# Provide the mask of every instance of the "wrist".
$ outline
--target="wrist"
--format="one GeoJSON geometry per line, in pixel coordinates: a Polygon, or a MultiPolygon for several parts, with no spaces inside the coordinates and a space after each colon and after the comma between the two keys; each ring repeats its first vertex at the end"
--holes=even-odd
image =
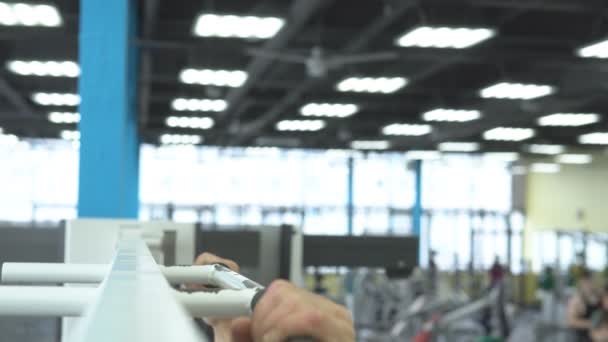
{"type": "Polygon", "coordinates": [[[231,342],[231,335],[229,331],[225,331],[224,329],[214,329],[214,342],[231,342]]]}
{"type": "Polygon", "coordinates": [[[231,327],[230,322],[217,322],[217,323],[213,325],[214,338],[214,342],[232,342],[232,340],[231,327]]]}

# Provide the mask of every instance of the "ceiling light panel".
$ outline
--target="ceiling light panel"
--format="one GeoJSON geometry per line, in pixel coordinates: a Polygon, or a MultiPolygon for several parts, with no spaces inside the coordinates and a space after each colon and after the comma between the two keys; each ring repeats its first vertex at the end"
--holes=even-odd
{"type": "Polygon", "coordinates": [[[36,61],[14,60],[8,62],[7,65],[8,70],[16,74],[24,76],[40,76],[63,77],[69,77],[73,78],[78,77],[80,73],[80,69],[78,64],[72,61],[36,61]]]}
{"type": "Polygon", "coordinates": [[[393,124],[390,124],[382,128],[382,132],[384,135],[399,136],[420,136],[428,134],[432,131],[432,126],[425,124],[404,124],[397,123],[393,124]]]}
{"type": "Polygon", "coordinates": [[[554,126],[571,127],[575,127],[587,125],[595,123],[600,120],[600,115],[595,113],[556,113],[550,115],[544,116],[538,119],[538,124],[541,126],[554,126]]]}
{"type": "Polygon", "coordinates": [[[60,124],[75,124],[80,122],[80,115],[79,113],[69,112],[51,112],[48,116],[49,121],[53,123],[60,124]]]}
{"type": "Polygon", "coordinates": [[[488,160],[496,161],[509,162],[513,162],[518,160],[519,158],[519,153],[513,152],[488,152],[483,154],[483,157],[488,160]]]}
{"type": "Polygon", "coordinates": [[[406,153],[406,158],[412,160],[434,160],[441,159],[441,153],[437,151],[421,150],[411,150],[406,153]]]}
{"type": "Polygon", "coordinates": [[[248,75],[245,71],[239,70],[220,70],[187,68],[181,71],[179,76],[181,83],[218,86],[225,87],[240,87],[246,82],[248,75]]]}
{"type": "Polygon", "coordinates": [[[608,58],[608,39],[597,43],[590,44],[581,48],[577,52],[578,56],[586,58],[608,58]]]}
{"type": "Polygon", "coordinates": [[[168,127],[177,128],[202,129],[208,129],[212,128],[214,124],[214,119],[207,117],[189,117],[169,116],[166,120],[166,124],[168,127]]]}
{"type": "Polygon", "coordinates": [[[224,111],[227,107],[227,101],[220,99],[207,99],[185,98],[177,98],[172,101],[172,108],[177,111],[200,111],[219,112],[224,111]]]}
{"type": "Polygon", "coordinates": [[[562,154],[557,156],[556,157],[556,162],[563,164],[587,164],[591,163],[593,159],[591,155],[585,154],[562,154]]]}
{"type": "Polygon", "coordinates": [[[336,87],[338,91],[345,92],[377,93],[381,93],[388,94],[393,93],[404,87],[407,83],[407,79],[402,77],[379,77],[375,78],[371,77],[350,77],[338,83],[336,87]]]}
{"type": "Polygon", "coordinates": [[[480,150],[480,144],[475,142],[443,142],[438,145],[438,149],[443,152],[474,152],[480,150]]]}
{"type": "Polygon", "coordinates": [[[42,4],[10,3],[0,2],[0,25],[11,26],[37,26],[56,27],[62,25],[62,19],[56,7],[50,5],[42,4]]]}
{"type": "Polygon", "coordinates": [[[425,113],[422,116],[424,121],[450,122],[464,122],[476,120],[481,118],[481,112],[477,110],[448,109],[444,108],[439,108],[432,110],[425,113]]]}
{"type": "Polygon", "coordinates": [[[502,82],[485,88],[480,91],[480,96],[484,98],[513,99],[520,99],[527,100],[549,95],[555,92],[555,88],[549,85],[531,84],[502,82]]]}
{"type": "Polygon", "coordinates": [[[32,95],[32,100],[36,103],[40,105],[47,106],[78,106],[80,103],[80,97],[78,94],[66,93],[55,93],[37,92],[32,95]]]}
{"type": "Polygon", "coordinates": [[[162,134],[159,139],[161,144],[166,145],[194,145],[202,143],[202,137],[198,135],[174,134],[162,134]]]}
{"type": "Polygon", "coordinates": [[[280,18],[272,17],[240,16],[234,15],[201,14],[196,20],[193,31],[195,35],[203,37],[237,38],[250,39],[265,39],[272,38],[284,25],[284,20],[280,18]]]}
{"type": "Polygon", "coordinates": [[[79,131],[73,130],[64,130],[60,132],[60,135],[61,139],[65,140],[74,141],[79,141],[81,136],[79,131]]]}
{"type": "Polygon", "coordinates": [[[325,127],[325,121],[321,120],[281,120],[276,125],[276,129],[279,131],[319,131],[325,127]]]}
{"type": "Polygon", "coordinates": [[[531,138],[535,135],[535,130],[531,128],[524,128],[502,127],[499,127],[488,130],[482,134],[485,140],[502,141],[522,141],[531,138]]]}
{"type": "Polygon", "coordinates": [[[437,27],[423,26],[414,29],[406,33],[397,39],[397,45],[403,47],[439,48],[448,48],[461,49],[470,47],[489,39],[497,34],[494,30],[486,28],[445,27],[437,27]]]}
{"type": "Polygon", "coordinates": [[[608,132],[593,132],[595,133],[591,133],[580,135],[579,138],[579,143],[583,144],[602,145],[608,145],[608,132]]]}
{"type": "Polygon", "coordinates": [[[354,115],[358,110],[358,106],[353,104],[342,104],[320,103],[309,103],[300,108],[300,112],[303,116],[324,117],[344,118],[354,115]]]}
{"type": "Polygon", "coordinates": [[[254,146],[252,147],[248,147],[244,149],[245,153],[249,155],[264,156],[277,156],[281,154],[281,149],[277,147],[265,146],[254,146]]]}
{"type": "Polygon", "coordinates": [[[356,140],[351,142],[351,148],[353,149],[364,150],[384,150],[389,149],[390,145],[389,141],[383,140],[356,140]]]}
{"type": "Polygon", "coordinates": [[[559,164],[551,163],[534,163],[530,165],[530,171],[533,173],[557,173],[561,170],[559,169],[561,168],[559,164]]]}
{"type": "Polygon", "coordinates": [[[551,155],[555,155],[563,153],[565,150],[565,146],[561,145],[545,144],[532,144],[527,147],[528,152],[535,154],[551,155]]]}

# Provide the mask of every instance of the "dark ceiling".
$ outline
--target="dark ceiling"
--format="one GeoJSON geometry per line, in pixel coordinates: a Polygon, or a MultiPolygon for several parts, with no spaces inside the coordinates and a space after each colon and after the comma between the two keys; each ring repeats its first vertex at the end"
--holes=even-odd
{"type": "MultiPolygon", "coordinates": [[[[536,127],[538,133],[530,142],[576,145],[578,134],[608,129],[608,60],[578,58],[576,48],[607,37],[608,11],[603,1],[535,0],[383,0],[355,1],[351,0],[177,1],[140,0],[139,45],[141,52],[140,75],[140,124],[144,141],[156,143],[160,133],[200,133],[211,146],[272,144],[316,148],[345,148],[354,139],[387,139],[380,134],[384,125],[397,122],[421,122],[421,113],[439,106],[482,110],[483,119],[465,123],[433,123],[433,133],[427,136],[390,138],[394,150],[432,149],[442,141],[480,141],[486,150],[520,150],[523,143],[485,142],[481,136],[485,130],[499,126],[536,127]],[[358,64],[331,71],[327,77],[318,79],[308,77],[304,66],[248,56],[244,51],[252,46],[285,51],[303,52],[320,45],[328,52],[345,54],[394,50],[400,57],[389,62],[358,64]],[[262,41],[196,37],[191,34],[195,18],[202,12],[267,15],[285,18],[288,24],[273,38],[262,41]],[[468,49],[399,48],[393,43],[399,35],[421,24],[495,28],[498,33],[496,37],[468,49]],[[208,97],[212,95],[226,99],[230,107],[223,113],[204,113],[216,119],[215,128],[206,131],[167,128],[164,121],[168,115],[183,114],[171,111],[170,101],[177,96],[208,97]],[[336,102],[355,103],[362,109],[354,116],[343,119],[327,119],[327,128],[317,132],[280,132],[274,129],[277,120],[299,117],[299,107],[309,102],[336,102]],[[239,69],[248,71],[249,81],[241,88],[215,88],[179,83],[178,74],[185,67],[239,69]],[[529,101],[483,99],[477,94],[480,88],[504,80],[555,85],[556,94],[529,101]],[[339,93],[335,89],[336,82],[352,75],[404,76],[410,84],[394,94],[339,93]],[[577,128],[537,127],[535,118],[555,112],[598,112],[604,117],[599,123],[577,128]]],[[[3,68],[0,74],[0,125],[10,132],[25,137],[57,137],[60,131],[71,126],[51,124],[46,117],[49,108],[31,103],[30,94],[35,91],[77,92],[77,79],[17,76],[3,68]]],[[[73,0],[56,0],[65,24],[58,28],[28,28],[0,27],[0,58],[3,63],[12,59],[77,60],[78,2],[73,0]]]]}

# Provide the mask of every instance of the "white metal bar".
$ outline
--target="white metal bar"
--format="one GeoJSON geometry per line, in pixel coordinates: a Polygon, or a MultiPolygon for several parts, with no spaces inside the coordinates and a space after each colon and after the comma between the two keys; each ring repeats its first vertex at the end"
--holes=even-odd
{"type": "MultiPolygon", "coordinates": [[[[32,286],[0,286],[0,316],[47,316],[70,317],[82,316],[88,305],[92,303],[98,290],[94,288],[84,287],[54,287],[32,286]]],[[[231,318],[252,315],[251,304],[258,290],[219,290],[210,292],[201,291],[192,293],[175,291],[173,293],[177,300],[192,317],[201,318],[231,318]]]]}
{"type": "MultiPolygon", "coordinates": [[[[4,263],[2,267],[2,282],[7,284],[22,283],[42,284],[65,283],[99,283],[103,280],[109,269],[109,265],[99,264],[75,264],[53,263],[4,263]]],[[[220,265],[204,265],[200,266],[173,266],[169,267],[159,266],[161,272],[171,284],[200,284],[213,285],[227,289],[233,289],[262,288],[262,286],[235,272],[220,265]]]]}
{"type": "MultiPolygon", "coordinates": [[[[1,286],[0,291],[0,316],[6,315],[13,316],[49,316],[72,317],[81,316],[89,304],[93,302],[97,289],[95,288],[26,286],[1,286]]],[[[177,300],[192,317],[201,318],[231,318],[252,315],[251,303],[258,290],[219,290],[208,292],[202,291],[193,293],[174,291],[177,300]]]]}
{"type": "Polygon", "coordinates": [[[181,266],[161,267],[162,272],[170,283],[175,284],[199,284],[214,285],[224,289],[240,290],[243,289],[263,289],[263,286],[224,266],[216,264],[214,265],[190,266],[181,266]]]}
{"type": "MultiPolygon", "coordinates": [[[[2,265],[2,272],[1,279],[3,283],[9,284],[20,283],[43,284],[80,283],[101,283],[109,270],[110,265],[100,264],[77,264],[55,263],[13,263],[9,262],[2,265]]],[[[158,265],[161,272],[171,284],[198,284],[215,285],[220,286],[222,282],[213,280],[216,273],[214,265],[194,266],[176,266],[166,267],[158,265]]]]}
{"type": "Polygon", "coordinates": [[[73,264],[51,263],[14,263],[8,262],[2,264],[2,273],[1,278],[2,282],[7,284],[22,283],[43,284],[66,283],[99,283],[103,280],[109,269],[109,265],[99,264],[73,264]]]}
{"type": "Polygon", "coordinates": [[[216,292],[196,292],[192,293],[180,292],[176,293],[178,300],[190,314],[192,317],[207,318],[231,318],[243,316],[250,316],[252,313],[252,302],[254,297],[258,291],[251,289],[245,290],[220,290],[216,292]]]}
{"type": "Polygon", "coordinates": [[[159,266],[162,273],[170,284],[194,284],[217,285],[213,280],[213,267],[210,265],[205,265],[201,266],[172,266],[168,267],[164,266],[159,266]]]}
{"type": "Polygon", "coordinates": [[[82,288],[15,286],[0,286],[0,315],[15,316],[80,316],[84,310],[87,304],[93,301],[98,290],[94,288],[82,288]]]}
{"type": "Polygon", "coordinates": [[[221,265],[211,265],[212,269],[212,273],[210,275],[211,280],[213,284],[222,288],[227,289],[239,290],[244,289],[258,289],[260,290],[264,288],[263,286],[259,284],[228,268],[221,265]]]}
{"type": "Polygon", "coordinates": [[[152,342],[199,342],[207,340],[196,329],[192,320],[177,301],[168,283],[142,240],[136,236],[126,235],[119,242],[117,252],[109,273],[101,285],[99,295],[94,304],[90,305],[82,321],[78,325],[74,335],[70,338],[70,342],[137,342],[141,341],[152,342]]]}

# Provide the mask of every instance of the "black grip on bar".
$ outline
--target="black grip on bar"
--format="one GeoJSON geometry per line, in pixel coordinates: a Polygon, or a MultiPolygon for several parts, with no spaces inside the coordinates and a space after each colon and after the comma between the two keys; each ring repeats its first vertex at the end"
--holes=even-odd
{"type": "MultiPolygon", "coordinates": [[[[317,340],[311,337],[297,336],[299,337],[290,337],[284,342],[317,342],[317,340]]],[[[266,290],[265,289],[257,292],[253,297],[251,301],[251,308],[252,312],[254,311],[255,307],[260,300],[266,292],[266,290]]]]}
{"type": "Polygon", "coordinates": [[[263,296],[265,294],[266,290],[265,289],[257,292],[253,297],[251,301],[251,311],[253,312],[255,308],[255,307],[259,301],[263,296]]]}

